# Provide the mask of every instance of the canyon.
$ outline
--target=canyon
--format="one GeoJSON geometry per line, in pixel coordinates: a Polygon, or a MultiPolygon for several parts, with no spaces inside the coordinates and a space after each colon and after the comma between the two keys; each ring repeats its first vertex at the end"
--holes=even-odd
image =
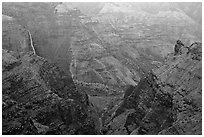
{"type": "Polygon", "coordinates": [[[143,8],[148,5],[141,3],[68,3],[32,3],[2,3],[2,10],[2,124],[2,134],[100,134],[111,135],[148,134],[202,134],[202,30],[201,19],[197,15],[202,8],[199,7],[200,3],[194,4],[158,3],[153,4],[149,3],[150,8],[143,8]],[[158,12],[153,8],[158,7],[158,12]],[[176,45],[180,48],[175,49],[176,45]]]}

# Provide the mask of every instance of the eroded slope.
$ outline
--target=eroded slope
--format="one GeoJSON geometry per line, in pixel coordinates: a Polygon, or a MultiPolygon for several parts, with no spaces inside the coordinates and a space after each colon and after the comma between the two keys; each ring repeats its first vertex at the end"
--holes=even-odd
{"type": "Polygon", "coordinates": [[[108,121],[104,132],[107,134],[202,134],[202,76],[201,43],[194,43],[190,50],[184,47],[182,49],[182,55],[171,55],[169,59],[165,65],[159,69],[155,71],[150,72],[146,77],[139,82],[138,86],[134,87],[130,87],[125,93],[124,100],[121,106],[117,109],[115,113],[112,117],[110,121],[108,121]]]}

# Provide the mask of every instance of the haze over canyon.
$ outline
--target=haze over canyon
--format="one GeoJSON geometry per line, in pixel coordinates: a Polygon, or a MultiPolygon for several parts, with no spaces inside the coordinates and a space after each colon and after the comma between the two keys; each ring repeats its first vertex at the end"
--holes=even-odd
{"type": "Polygon", "coordinates": [[[167,2],[144,3],[134,2],[130,3],[92,2],[45,2],[41,3],[35,2],[2,2],[2,134],[13,135],[68,135],[72,134],[77,135],[162,135],[202,135],[202,2],[187,2],[183,3],[167,2]]]}

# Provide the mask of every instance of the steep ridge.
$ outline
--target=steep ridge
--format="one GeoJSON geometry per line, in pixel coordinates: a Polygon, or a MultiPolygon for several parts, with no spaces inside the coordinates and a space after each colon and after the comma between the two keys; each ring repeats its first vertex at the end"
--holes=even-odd
{"type": "MultiPolygon", "coordinates": [[[[83,14],[75,6],[80,4],[72,5],[68,10],[59,12],[52,4],[45,3],[31,4],[28,3],[24,5],[18,4],[5,4],[3,12],[7,15],[24,20],[13,23],[16,24],[10,29],[11,33],[4,35],[3,39],[7,36],[16,41],[21,40],[20,44],[10,43],[11,47],[19,47],[10,49],[7,46],[9,42],[3,40],[3,52],[4,94],[3,101],[5,109],[3,113],[5,119],[3,126],[3,134],[174,134],[200,134],[201,109],[199,105],[201,99],[197,100],[197,104],[192,100],[194,91],[185,86],[189,84],[196,85],[198,92],[201,92],[201,53],[197,42],[190,47],[180,49],[173,55],[168,56],[174,49],[173,44],[178,38],[184,41],[185,45],[200,38],[196,23],[180,11],[168,11],[151,14],[142,11],[135,13],[126,12],[127,5],[114,4],[109,6],[116,6],[116,12],[111,12],[95,14],[91,17],[83,14]],[[198,77],[197,84],[191,77],[194,73],[187,77],[182,77],[183,83],[180,83],[180,78],[176,76],[186,74],[193,69],[198,77]],[[31,34],[33,39],[33,43],[37,54],[43,57],[42,58],[27,51],[33,51],[31,44],[31,34]],[[193,92],[189,95],[178,96],[173,94],[182,94],[177,90],[182,90],[182,92],[193,92]],[[35,88],[36,85],[32,86],[33,79],[41,89],[35,88]],[[188,124],[179,124],[185,121],[182,117],[186,117],[188,124]],[[18,28],[14,35],[11,35],[16,25],[18,28]],[[22,123],[25,116],[29,117],[26,123],[22,123]],[[11,108],[19,108],[10,110],[10,102],[15,102],[11,108]],[[18,86],[16,91],[13,89],[16,82],[18,86]],[[184,102],[174,103],[182,98],[184,102]],[[12,120],[5,118],[11,114],[12,120]],[[194,109],[198,106],[198,111],[194,113],[194,109]],[[17,116],[12,114],[17,112],[21,113],[17,116]],[[174,65],[182,67],[174,69],[174,65]],[[20,26],[17,24],[24,24],[25,27],[20,26]],[[149,74],[148,72],[153,69],[155,70],[149,74]],[[32,93],[33,86],[36,92],[32,93]],[[186,106],[186,102],[189,106],[183,111],[186,106]],[[186,126],[192,129],[185,130],[186,126]],[[24,107],[30,102],[28,108],[24,107]],[[180,84],[185,85],[180,89],[180,84]],[[36,98],[41,101],[36,103],[36,98]],[[20,47],[26,47],[23,51],[20,47]],[[161,114],[161,120],[157,119],[161,114]],[[41,108],[42,112],[43,118],[41,118],[41,108]],[[20,34],[20,38],[15,36],[20,34]],[[167,62],[163,60],[167,57],[167,62]],[[194,69],[193,64],[197,64],[194,69]],[[15,94],[20,95],[15,98],[15,94]],[[30,112],[30,107],[34,109],[30,112]],[[49,62],[57,63],[55,65],[49,62]],[[44,9],[47,5],[48,9],[44,9]],[[39,116],[37,111],[40,111],[39,116]]],[[[3,16],[6,20],[11,22],[11,18],[3,16]]],[[[63,7],[57,6],[58,9],[63,7]]]]}
{"type": "MultiPolygon", "coordinates": [[[[5,36],[11,38],[8,40],[28,40],[29,42],[21,44],[13,43],[9,45],[7,41],[3,41],[5,46],[3,46],[2,53],[2,122],[2,130],[3,134],[42,134],[100,134],[101,123],[99,119],[98,113],[89,100],[88,96],[84,90],[77,90],[75,85],[71,77],[61,70],[54,64],[50,63],[45,59],[36,55],[32,43],[32,37],[29,31],[24,29],[27,35],[23,35],[22,31],[15,30],[12,25],[9,34],[3,36],[3,40],[5,36]],[[22,47],[31,47],[29,51],[23,49],[22,47]],[[22,36],[18,39],[16,35],[22,36]],[[10,35],[14,32],[15,35],[10,35]]],[[[7,25],[3,24],[3,28],[7,28],[7,25]]],[[[14,22],[14,27],[19,25],[14,22]]]]}
{"type": "MultiPolygon", "coordinates": [[[[97,112],[94,112],[93,116],[90,118],[93,119],[95,123],[96,121],[96,130],[98,134],[100,134],[99,132],[101,123],[98,118],[100,117],[102,112],[108,105],[109,107],[109,102],[113,102],[116,104],[118,103],[113,101],[116,100],[122,96],[120,95],[116,95],[116,97],[112,95],[113,96],[106,99],[107,95],[112,94],[114,93],[111,92],[115,92],[117,91],[108,88],[107,86],[103,85],[91,84],[79,82],[75,82],[75,83],[77,87],[77,91],[84,93],[85,91],[88,95],[87,98],[90,103],[90,106],[93,102],[94,104],[93,111],[98,108],[97,112]],[[91,95],[97,95],[100,94],[104,97],[96,97],[100,100],[107,103],[105,103],[104,103],[101,108],[101,103],[98,103],[98,105],[95,104],[93,100],[97,100],[91,95]],[[92,117],[96,117],[96,119],[94,118],[92,117]],[[100,89],[101,93],[99,91],[100,89]],[[98,124],[97,122],[98,120],[98,124]]],[[[74,13],[72,14],[65,14],[61,16],[61,14],[57,15],[56,17],[57,22],[59,25],[65,23],[66,26],[69,27],[66,31],[69,30],[71,35],[71,33],[76,31],[79,26],[79,31],[81,28],[79,22],[75,16],[74,18],[74,13]],[[67,24],[66,21],[68,20],[70,24],[67,24]]],[[[32,32],[30,33],[29,33],[28,38],[32,35],[30,34],[32,33],[34,43],[34,45],[37,55],[43,56],[42,55],[40,51],[39,53],[39,48],[40,48],[44,49],[42,51],[46,50],[47,48],[46,49],[47,44],[45,43],[43,43],[43,44],[39,41],[37,41],[42,39],[43,38],[37,39],[36,40],[36,36],[39,37],[40,32],[35,34],[34,32],[33,34],[33,29],[31,26],[31,31],[29,30],[28,32],[32,32]],[[37,43],[38,45],[35,44],[37,43]]],[[[65,49],[69,49],[69,46],[65,44],[64,43],[62,47],[61,45],[58,49],[60,55],[64,55],[64,53],[70,57],[65,57],[67,61],[72,59],[71,56],[72,56],[72,52],[65,49]],[[63,46],[66,46],[64,49],[63,46]],[[61,52],[62,50],[63,52],[63,53],[61,52]]],[[[58,83],[53,83],[53,86],[59,86],[57,85],[61,86],[60,83],[62,83],[58,81],[58,83]]],[[[54,48],[49,48],[45,53],[45,54],[49,52],[50,50],[54,51],[54,48]]],[[[60,37],[59,33],[56,34],[52,33],[58,37],[60,37]]],[[[92,134],[92,132],[89,133],[78,133],[81,134],[92,134]]],[[[63,30],[63,26],[60,30],[56,30],[57,32],[63,30]]],[[[64,37],[64,38],[69,36],[66,35],[62,36],[64,37]]],[[[49,55],[53,56],[51,53],[50,51],[49,55]]],[[[70,63],[65,64],[67,67],[69,64],[70,63]]],[[[43,55],[44,58],[47,58],[47,56],[45,56],[43,55]]],[[[118,93],[117,94],[121,91],[120,90],[116,92],[118,93]]],[[[46,78],[48,79],[52,79],[52,75],[51,78],[46,78]]],[[[78,134],[76,132],[72,134],[78,134]]],[[[70,134],[72,133],[64,133],[66,134],[70,134]]],[[[31,20],[28,20],[28,24],[30,21],[31,20]]],[[[72,37],[76,36],[77,35],[73,35],[72,37]]],[[[11,45],[14,46],[15,46],[15,44],[11,45]]],[[[59,134],[57,133],[52,133],[55,134],[59,134]]],[[[49,58],[48,57],[49,62],[50,62],[49,58]]],[[[45,34],[43,37],[46,36],[45,34]]],[[[69,71],[69,67],[68,70],[66,71],[69,71]]],[[[96,133],[94,130],[93,132],[96,133]]],[[[58,40],[54,41],[57,42],[57,41],[58,40]]],[[[71,108],[73,107],[71,106],[70,106],[71,108]]],[[[66,72],[65,75],[67,74],[66,72]]]]}
{"type": "Polygon", "coordinates": [[[34,44],[35,49],[37,54],[45,58],[50,62],[55,63],[65,72],[70,75],[71,75],[69,69],[69,65],[71,61],[71,54],[67,51],[69,51],[70,43],[70,38],[72,26],[71,25],[71,19],[69,15],[61,17],[62,16],[57,16],[54,12],[55,7],[60,3],[57,3],[22,3],[5,3],[7,2],[3,3],[3,11],[2,9],[3,14],[7,15],[11,17],[15,18],[18,23],[19,24],[23,26],[28,30],[29,30],[32,36],[34,44]]]}
{"type": "Polygon", "coordinates": [[[3,13],[17,18],[19,22],[29,30],[33,37],[34,45],[37,53],[51,62],[54,62],[68,74],[73,76],[76,79],[83,82],[104,84],[111,87],[125,89],[129,85],[137,85],[140,80],[147,72],[153,68],[158,67],[162,64],[166,56],[174,50],[172,46],[177,39],[181,39],[185,43],[191,43],[191,41],[200,41],[200,35],[195,35],[200,33],[196,23],[181,10],[172,10],[169,8],[162,10],[169,6],[169,3],[165,4],[163,8],[155,14],[149,13],[142,9],[136,9],[132,3],[100,3],[97,10],[92,7],[96,4],[94,3],[89,5],[92,9],[85,9],[84,6],[89,4],[81,3],[25,3],[3,3],[3,13]],[[97,12],[90,16],[84,15],[92,10],[97,12]],[[111,11],[112,6],[116,8],[116,10],[111,11]],[[70,74],[69,68],[70,69],[72,74],[70,74]],[[101,13],[100,11],[106,11],[101,13]]]}
{"type": "Polygon", "coordinates": [[[170,55],[165,65],[158,69],[152,71],[145,77],[139,82],[138,86],[134,87],[132,86],[125,92],[124,101],[116,111],[112,117],[110,121],[107,122],[104,131],[107,134],[175,134],[202,134],[202,61],[202,57],[201,43],[195,43],[190,47],[181,47],[181,54],[170,55]]]}
{"type": "Polygon", "coordinates": [[[179,10],[173,10],[159,11],[158,13],[154,14],[149,13],[142,10],[129,12],[125,10],[125,6],[115,3],[107,3],[100,11],[107,11],[94,15],[96,16],[88,17],[85,16],[79,20],[81,23],[81,27],[77,34],[76,40],[81,42],[76,44],[74,41],[72,44],[73,58],[71,67],[71,71],[78,80],[90,83],[102,83],[111,86],[120,86],[120,88],[129,85],[136,85],[145,74],[152,69],[160,67],[163,62],[165,57],[174,50],[172,46],[177,39],[181,39],[187,45],[194,41],[201,41],[199,25],[184,13],[179,10]],[[116,7],[116,10],[112,10],[106,7],[116,7]]]}
{"type": "Polygon", "coordinates": [[[3,58],[2,62],[3,66],[2,86],[3,106],[2,108],[3,134],[99,134],[99,130],[98,128],[100,124],[97,114],[95,110],[91,105],[85,92],[81,92],[77,91],[71,77],[66,75],[64,72],[59,69],[56,65],[48,63],[45,59],[38,57],[31,52],[27,53],[19,59],[12,55],[14,53],[11,51],[3,50],[3,58]]]}

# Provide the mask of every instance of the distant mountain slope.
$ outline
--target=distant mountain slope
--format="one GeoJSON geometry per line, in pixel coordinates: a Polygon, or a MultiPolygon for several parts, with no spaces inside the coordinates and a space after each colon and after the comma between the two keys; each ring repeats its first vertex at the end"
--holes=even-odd
{"type": "Polygon", "coordinates": [[[133,8],[132,10],[131,7],[129,5],[121,4],[120,5],[112,3],[105,3],[103,7],[100,11],[99,14],[108,13],[120,12],[118,13],[122,12],[120,13],[126,12],[124,13],[133,12],[133,8]]]}
{"type": "Polygon", "coordinates": [[[61,3],[18,3],[4,3],[2,5],[2,67],[3,121],[2,126],[3,134],[112,134],[201,134],[201,120],[202,66],[202,44],[198,42],[202,41],[202,27],[200,23],[201,7],[200,3],[189,4],[169,3],[82,3],[61,3]],[[31,38],[34,46],[31,48],[31,38]],[[184,43],[184,47],[180,48],[182,42],[184,43]],[[32,53],[34,47],[36,54],[32,53]]]}
{"type": "Polygon", "coordinates": [[[173,51],[173,45],[177,39],[183,40],[184,44],[190,44],[194,41],[201,41],[201,30],[198,24],[182,11],[178,7],[176,4],[164,3],[145,3],[150,11],[145,11],[145,4],[141,3],[97,3],[89,3],[29,3],[3,3],[3,13],[16,19],[19,24],[30,30],[33,39],[36,52],[50,61],[55,63],[64,70],[68,74],[70,75],[69,68],[78,80],[86,82],[107,84],[113,86],[120,85],[118,86],[136,85],[140,79],[145,73],[161,64],[166,56],[173,51]],[[92,50],[89,45],[99,45],[105,50],[95,53],[95,50],[99,50],[97,46],[92,50]],[[151,12],[157,6],[162,5],[155,14],[151,12]],[[101,69],[96,69],[96,64],[100,64],[104,67],[101,69]],[[112,11],[111,7],[114,7],[118,10],[112,11]],[[55,12],[58,7],[59,12],[55,12]],[[96,78],[89,77],[94,75],[96,78]],[[99,13],[104,10],[103,14],[99,13]],[[86,6],[90,8],[85,9],[86,6]],[[88,14],[91,12],[95,14],[88,14]]]}
{"type": "Polygon", "coordinates": [[[15,55],[18,56],[20,56],[21,52],[25,52],[30,51],[33,49],[29,46],[30,40],[29,42],[29,37],[28,32],[24,27],[17,23],[16,19],[5,15],[2,15],[2,45],[3,43],[2,48],[5,49],[13,51],[19,55],[15,55]]]}
{"type": "Polygon", "coordinates": [[[71,27],[69,27],[71,23],[71,21],[69,17],[59,17],[54,14],[54,11],[55,7],[60,3],[8,3],[4,2],[3,5],[3,14],[14,18],[18,24],[24,27],[29,30],[32,36],[37,54],[45,58],[51,62],[55,63],[60,67],[68,74],[70,74],[69,71],[69,64],[71,59],[71,55],[68,51],[70,46],[70,35],[71,35],[70,31],[71,27]]]}
{"type": "MultiPolygon", "coordinates": [[[[180,39],[187,45],[191,44],[194,41],[201,41],[201,31],[198,24],[183,12],[178,10],[177,11],[165,10],[154,14],[142,11],[129,13],[128,11],[113,11],[110,9],[106,8],[106,12],[102,14],[99,13],[91,18],[85,19],[80,19],[81,23],[79,29],[76,29],[72,43],[73,58],[71,68],[73,74],[78,80],[95,83],[106,83],[110,85],[118,85],[122,86],[131,85],[136,85],[142,76],[153,68],[163,63],[164,59],[169,53],[173,52],[173,47],[176,40],[180,39]],[[98,70],[93,71],[93,60],[97,60],[97,62],[102,63],[104,67],[98,71],[98,70]],[[95,45],[99,45],[92,50],[88,45],[95,45]],[[97,77],[91,78],[87,78],[92,74],[97,77]],[[159,63],[154,64],[155,61],[159,63]]],[[[106,5],[124,9],[123,8],[124,6],[110,3],[106,5]]]]}

